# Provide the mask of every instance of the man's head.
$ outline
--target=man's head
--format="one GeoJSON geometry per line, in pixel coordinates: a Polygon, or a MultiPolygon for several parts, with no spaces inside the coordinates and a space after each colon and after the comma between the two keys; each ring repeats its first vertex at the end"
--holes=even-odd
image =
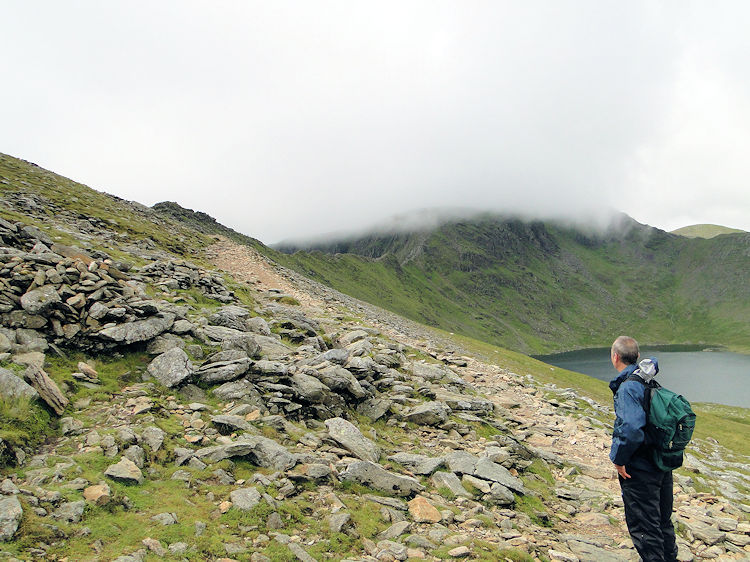
{"type": "Polygon", "coordinates": [[[620,371],[629,365],[637,363],[639,356],[640,356],[638,343],[634,338],[626,336],[619,336],[614,342],[611,349],[611,359],[613,366],[620,371]]]}

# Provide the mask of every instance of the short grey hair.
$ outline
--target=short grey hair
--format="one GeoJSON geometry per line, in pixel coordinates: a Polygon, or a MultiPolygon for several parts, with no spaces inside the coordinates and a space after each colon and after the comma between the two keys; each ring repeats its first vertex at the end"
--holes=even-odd
{"type": "Polygon", "coordinates": [[[610,351],[614,354],[617,354],[622,362],[629,365],[637,363],[640,354],[638,342],[634,338],[627,336],[619,336],[614,342],[610,351]]]}

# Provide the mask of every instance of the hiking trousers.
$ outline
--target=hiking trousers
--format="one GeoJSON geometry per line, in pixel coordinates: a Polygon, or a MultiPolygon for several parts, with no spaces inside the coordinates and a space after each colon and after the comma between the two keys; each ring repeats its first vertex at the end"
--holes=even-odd
{"type": "Polygon", "coordinates": [[[677,550],[674,528],[671,519],[673,504],[673,479],[671,471],[647,470],[626,466],[630,479],[619,478],[625,510],[626,523],[634,546],[644,562],[672,562],[676,560],[677,550]]]}

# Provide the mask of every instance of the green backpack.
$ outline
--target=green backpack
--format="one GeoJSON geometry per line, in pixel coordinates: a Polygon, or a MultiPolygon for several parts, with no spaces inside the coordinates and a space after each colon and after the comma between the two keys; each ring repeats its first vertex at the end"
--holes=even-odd
{"type": "Polygon", "coordinates": [[[663,471],[671,471],[681,466],[683,462],[683,452],[690,441],[695,427],[696,416],[687,400],[682,396],[663,387],[653,380],[647,383],[639,375],[630,375],[627,380],[637,380],[647,387],[644,406],[647,417],[646,431],[647,443],[652,449],[652,459],[658,468],[663,471]]]}

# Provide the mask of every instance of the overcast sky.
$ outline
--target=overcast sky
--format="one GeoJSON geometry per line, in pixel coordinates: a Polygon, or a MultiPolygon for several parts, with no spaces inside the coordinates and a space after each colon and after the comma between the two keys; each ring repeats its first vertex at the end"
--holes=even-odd
{"type": "Polygon", "coordinates": [[[716,2],[515,1],[282,2],[50,1],[3,0],[0,24],[0,149],[100,190],[150,205],[167,199],[210,214],[221,222],[267,243],[363,226],[412,209],[455,206],[526,212],[540,217],[618,209],[641,221],[667,230],[704,221],[750,230],[750,3],[743,0],[716,2]]]}

